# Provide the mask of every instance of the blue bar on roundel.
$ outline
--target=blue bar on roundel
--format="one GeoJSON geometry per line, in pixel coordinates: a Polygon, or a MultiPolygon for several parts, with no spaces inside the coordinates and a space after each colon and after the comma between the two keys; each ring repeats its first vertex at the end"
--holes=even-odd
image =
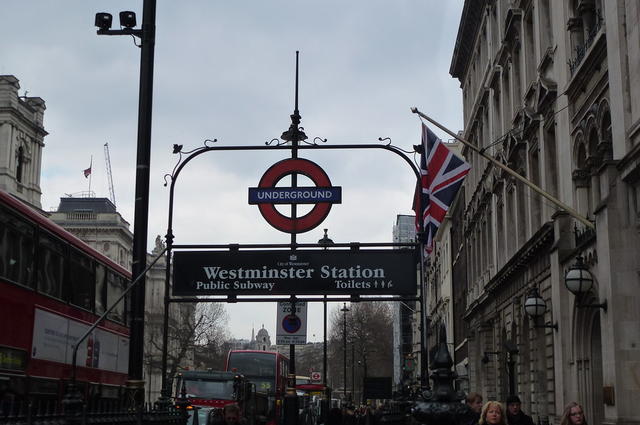
{"type": "Polygon", "coordinates": [[[336,186],[332,187],[301,187],[249,188],[249,204],[306,204],[329,203],[341,203],[341,187],[336,186]]]}

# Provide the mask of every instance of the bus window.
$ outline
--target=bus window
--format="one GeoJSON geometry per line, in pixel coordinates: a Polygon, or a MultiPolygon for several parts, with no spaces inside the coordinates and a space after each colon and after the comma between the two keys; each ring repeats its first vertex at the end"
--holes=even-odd
{"type": "MultiPolygon", "coordinates": [[[[124,279],[115,273],[109,272],[107,275],[107,308],[111,307],[120,296],[124,290],[124,279]]],[[[123,323],[124,321],[125,301],[121,300],[109,314],[109,319],[123,323]]]]}
{"type": "Polygon", "coordinates": [[[106,310],[107,307],[106,302],[107,293],[106,278],[106,269],[104,265],[97,263],[95,271],[95,313],[99,315],[103,314],[106,310]]]}
{"type": "Polygon", "coordinates": [[[38,283],[37,287],[39,292],[61,299],[62,299],[62,293],[64,273],[65,251],[63,243],[57,239],[45,233],[41,233],[39,240],[40,249],[39,253],[38,270],[38,283]]]}
{"type": "Polygon", "coordinates": [[[91,311],[93,310],[94,296],[94,289],[95,279],[91,260],[86,256],[75,250],[71,250],[70,261],[69,260],[70,269],[69,278],[71,285],[71,290],[69,296],[69,301],[73,304],[91,311]]]}
{"type": "Polygon", "coordinates": [[[35,232],[32,226],[18,219],[4,210],[0,209],[0,276],[12,281],[32,288],[35,286],[34,277],[34,246],[35,232]]]}

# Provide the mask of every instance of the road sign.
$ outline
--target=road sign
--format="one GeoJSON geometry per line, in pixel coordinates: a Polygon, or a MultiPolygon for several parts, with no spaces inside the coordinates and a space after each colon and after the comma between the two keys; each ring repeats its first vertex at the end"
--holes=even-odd
{"type": "Polygon", "coordinates": [[[319,372],[312,372],[310,377],[312,381],[321,381],[321,373],[319,372]]]}
{"type": "Polygon", "coordinates": [[[415,250],[399,249],[381,249],[375,250],[362,249],[358,250],[305,250],[287,251],[283,250],[211,251],[173,251],[173,294],[180,296],[219,295],[266,295],[293,294],[324,295],[328,294],[345,295],[415,295],[417,290],[417,279],[416,266],[418,261],[415,250]]]}
{"type": "Polygon", "coordinates": [[[277,313],[277,321],[276,344],[281,345],[295,344],[296,345],[302,345],[306,344],[307,319],[307,302],[295,302],[296,311],[292,312],[290,302],[278,302],[277,313]]]}

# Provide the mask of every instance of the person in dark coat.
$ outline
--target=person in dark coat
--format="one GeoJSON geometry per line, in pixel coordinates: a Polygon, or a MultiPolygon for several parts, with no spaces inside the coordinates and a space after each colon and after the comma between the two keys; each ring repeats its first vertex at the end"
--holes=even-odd
{"type": "Polygon", "coordinates": [[[470,410],[469,417],[465,422],[469,425],[477,425],[479,421],[481,412],[483,407],[483,399],[482,395],[476,392],[470,392],[466,397],[466,403],[470,410]]]}
{"type": "Polygon", "coordinates": [[[509,425],[534,425],[532,418],[524,413],[521,409],[521,401],[517,395],[511,395],[506,399],[507,411],[507,418],[509,425]]]}

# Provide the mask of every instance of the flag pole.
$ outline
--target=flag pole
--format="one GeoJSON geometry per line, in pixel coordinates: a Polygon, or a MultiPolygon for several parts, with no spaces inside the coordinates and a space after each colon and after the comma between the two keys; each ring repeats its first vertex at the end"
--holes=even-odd
{"type": "Polygon", "coordinates": [[[91,154],[90,164],[89,171],[90,169],[89,178],[89,184],[88,193],[88,197],[91,197],[91,189],[92,171],[92,156],[91,154]]]}
{"type": "Polygon", "coordinates": [[[577,211],[559,200],[529,180],[525,178],[510,168],[486,153],[474,145],[464,139],[430,117],[419,111],[416,107],[412,107],[411,111],[430,122],[483,157],[499,168],[506,172],[526,185],[540,195],[547,199],[559,208],[565,211],[573,217],[589,228],[595,229],[595,224],[582,215],[577,211]]]}

